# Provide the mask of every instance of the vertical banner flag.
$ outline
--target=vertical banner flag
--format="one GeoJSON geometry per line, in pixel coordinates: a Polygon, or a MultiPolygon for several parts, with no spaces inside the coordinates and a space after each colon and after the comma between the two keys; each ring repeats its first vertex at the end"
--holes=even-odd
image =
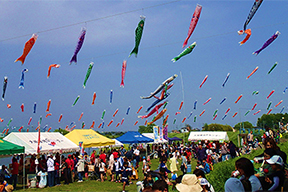
{"type": "Polygon", "coordinates": [[[153,126],[154,140],[155,142],[158,142],[159,137],[158,139],[159,136],[158,131],[158,126],[153,126]]]}
{"type": "Polygon", "coordinates": [[[163,138],[168,141],[168,125],[166,125],[163,129],[163,138]]]}
{"type": "Polygon", "coordinates": [[[80,141],[79,144],[80,153],[83,157],[84,155],[84,150],[83,145],[83,141],[80,141]]]}
{"type": "Polygon", "coordinates": [[[162,143],[163,141],[163,127],[159,127],[159,138],[162,143]]]}

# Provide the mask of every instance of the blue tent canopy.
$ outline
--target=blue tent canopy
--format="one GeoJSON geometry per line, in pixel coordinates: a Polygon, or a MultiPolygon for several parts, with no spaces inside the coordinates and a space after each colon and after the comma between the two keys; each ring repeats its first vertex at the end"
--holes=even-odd
{"type": "Polygon", "coordinates": [[[177,137],[172,137],[174,138],[168,138],[169,141],[181,141],[183,140],[177,137]]]}
{"type": "Polygon", "coordinates": [[[144,136],[138,132],[136,131],[128,131],[128,132],[121,136],[117,138],[116,139],[121,142],[126,144],[139,143],[146,143],[153,142],[154,140],[144,136]]]}

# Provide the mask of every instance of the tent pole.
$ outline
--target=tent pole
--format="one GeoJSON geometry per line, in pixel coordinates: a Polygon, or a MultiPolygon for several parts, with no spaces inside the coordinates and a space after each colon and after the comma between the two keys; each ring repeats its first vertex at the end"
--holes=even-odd
{"type": "Polygon", "coordinates": [[[146,160],[148,158],[148,154],[147,147],[149,144],[147,142],[146,147],[146,160]]]}
{"type": "Polygon", "coordinates": [[[60,172],[61,168],[60,168],[62,164],[62,153],[60,156],[59,169],[59,178],[61,178],[61,170],[60,172]]]}
{"type": "Polygon", "coordinates": [[[23,189],[25,189],[25,153],[24,151],[23,158],[23,189]]]}

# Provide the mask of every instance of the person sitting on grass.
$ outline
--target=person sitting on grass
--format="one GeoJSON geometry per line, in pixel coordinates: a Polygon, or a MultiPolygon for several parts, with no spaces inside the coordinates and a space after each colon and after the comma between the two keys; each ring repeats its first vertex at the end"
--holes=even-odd
{"type": "Polygon", "coordinates": [[[259,180],[254,174],[254,168],[253,164],[249,159],[245,158],[239,158],[235,163],[235,167],[237,170],[232,172],[231,177],[235,177],[239,175],[238,174],[242,177],[239,178],[243,185],[245,190],[246,190],[250,182],[250,184],[252,188],[252,192],[262,190],[262,186],[259,180]]]}
{"type": "Polygon", "coordinates": [[[123,192],[125,192],[125,188],[126,184],[129,184],[128,177],[128,163],[126,162],[124,162],[122,172],[121,176],[122,175],[123,190],[123,192]]]}
{"type": "Polygon", "coordinates": [[[270,184],[270,189],[269,187],[268,191],[281,191],[281,187],[282,187],[284,182],[285,176],[283,169],[283,165],[284,165],[282,158],[278,155],[275,155],[268,160],[267,161],[271,166],[274,172],[270,176],[266,176],[265,181],[270,184]]]}

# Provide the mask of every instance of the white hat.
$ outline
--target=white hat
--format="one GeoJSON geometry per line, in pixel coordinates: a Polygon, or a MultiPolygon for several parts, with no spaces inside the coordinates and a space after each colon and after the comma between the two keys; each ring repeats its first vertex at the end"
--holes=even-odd
{"type": "Polygon", "coordinates": [[[202,190],[202,188],[199,183],[195,174],[185,174],[182,179],[181,183],[176,185],[177,190],[180,192],[201,192],[202,190]]]}
{"type": "Polygon", "coordinates": [[[203,178],[199,178],[200,185],[208,185],[208,183],[207,179],[203,178]]]}
{"type": "Polygon", "coordinates": [[[283,166],[283,164],[284,164],[282,159],[279,155],[275,155],[273,156],[268,160],[266,160],[267,163],[272,164],[277,164],[283,166]]]}

